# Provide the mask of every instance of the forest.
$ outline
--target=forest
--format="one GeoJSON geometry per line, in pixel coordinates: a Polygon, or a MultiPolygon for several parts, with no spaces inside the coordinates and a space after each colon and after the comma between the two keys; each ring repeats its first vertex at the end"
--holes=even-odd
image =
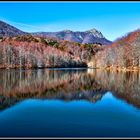
{"type": "Polygon", "coordinates": [[[21,36],[11,37],[4,37],[0,39],[0,68],[41,68],[68,67],[87,67],[87,63],[90,59],[93,54],[102,49],[102,46],[99,44],[83,44],[66,41],[63,40],[59,41],[55,39],[49,38],[38,37],[38,36],[35,37],[31,35],[19,35],[21,36]]]}
{"type": "Polygon", "coordinates": [[[121,70],[139,70],[140,68],[140,30],[136,30],[136,31],[130,33],[121,38],[118,39],[113,43],[112,44],[105,47],[100,51],[95,54],[92,58],[89,64],[91,66],[89,67],[96,68],[110,69],[121,70]]]}

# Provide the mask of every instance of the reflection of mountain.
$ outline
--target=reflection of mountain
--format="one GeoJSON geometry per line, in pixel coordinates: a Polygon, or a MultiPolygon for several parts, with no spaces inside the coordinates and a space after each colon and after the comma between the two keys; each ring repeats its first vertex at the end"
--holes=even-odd
{"type": "Polygon", "coordinates": [[[100,100],[105,92],[94,80],[95,79],[88,74],[87,74],[86,70],[74,71],[63,71],[43,70],[39,69],[41,70],[37,70],[31,71],[33,70],[27,70],[25,71],[23,70],[19,72],[18,70],[8,71],[0,71],[0,97],[1,109],[12,105],[19,101],[29,98],[50,99],[61,99],[66,101],[75,100],[79,100],[83,99],[84,100],[88,100],[92,102],[97,102],[95,101],[100,100]]]}
{"type": "Polygon", "coordinates": [[[99,70],[97,71],[96,72],[95,80],[102,88],[102,89],[106,90],[111,91],[114,96],[120,99],[122,99],[126,101],[128,103],[132,104],[137,107],[140,108],[140,72],[121,72],[109,71],[103,70],[105,71],[99,70]]]}
{"type": "Polygon", "coordinates": [[[77,100],[87,100],[91,102],[96,102],[102,98],[106,91],[111,91],[114,96],[120,99],[122,99],[131,104],[132,104],[140,109],[140,73],[136,72],[113,72],[98,70],[89,71],[85,70],[74,70],[70,71],[60,70],[43,70],[38,70],[14,70],[0,71],[0,104],[1,104],[0,108],[3,109],[25,99],[31,98],[46,99],[58,99],[66,101],[77,100]]]}

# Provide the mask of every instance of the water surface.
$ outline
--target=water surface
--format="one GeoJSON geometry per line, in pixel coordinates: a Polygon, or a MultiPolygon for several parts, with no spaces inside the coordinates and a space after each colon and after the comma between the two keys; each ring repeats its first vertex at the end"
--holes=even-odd
{"type": "Polygon", "coordinates": [[[40,69],[38,70],[0,70],[0,136],[3,137],[139,137],[140,135],[140,73],[136,72],[112,72],[99,70],[87,69],[40,69]]]}

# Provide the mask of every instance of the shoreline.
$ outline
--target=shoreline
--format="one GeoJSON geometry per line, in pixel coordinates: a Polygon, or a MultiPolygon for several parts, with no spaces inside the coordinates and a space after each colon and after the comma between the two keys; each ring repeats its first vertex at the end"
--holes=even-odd
{"type": "Polygon", "coordinates": [[[47,69],[51,70],[52,68],[52,70],[57,69],[55,70],[60,69],[64,70],[63,69],[65,70],[68,69],[68,70],[71,69],[88,69],[88,67],[41,67],[43,68],[35,67],[24,67],[26,68],[20,67],[6,67],[8,68],[4,67],[2,68],[0,68],[0,70],[36,70],[43,69],[47,69]]]}
{"type": "Polygon", "coordinates": [[[136,71],[140,71],[140,68],[139,67],[129,68],[117,67],[119,68],[113,67],[92,67],[94,68],[90,67],[89,68],[93,69],[104,70],[111,71],[115,71],[122,72],[120,71],[127,72],[136,71]]]}
{"type": "Polygon", "coordinates": [[[120,72],[135,72],[136,70],[136,72],[140,71],[140,68],[139,67],[127,68],[117,67],[119,68],[113,67],[86,67],[82,66],[84,67],[80,66],[82,67],[0,67],[0,70],[32,70],[43,69],[47,69],[52,70],[50,69],[54,70],[55,68],[55,70],[59,69],[63,70],[64,68],[64,70],[75,69],[85,69],[100,70],[115,71],[120,72]]]}

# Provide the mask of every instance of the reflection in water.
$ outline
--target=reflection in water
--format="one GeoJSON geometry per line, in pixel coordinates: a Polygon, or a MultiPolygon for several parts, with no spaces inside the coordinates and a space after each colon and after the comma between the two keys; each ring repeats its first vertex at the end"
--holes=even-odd
{"type": "Polygon", "coordinates": [[[140,108],[140,72],[112,72],[100,70],[87,69],[73,70],[67,70],[55,69],[57,70],[49,69],[41,69],[37,70],[0,70],[0,104],[1,110],[16,103],[19,101],[30,98],[43,99],[61,99],[65,101],[74,100],[78,100],[82,99],[87,100],[91,102],[95,102],[101,99],[107,91],[111,91],[114,96],[124,100],[129,103],[130,103],[139,108],[140,108]]]}
{"type": "Polygon", "coordinates": [[[124,100],[129,103],[132,104],[137,107],[140,108],[140,72],[117,72],[111,71],[113,72],[107,71],[99,71],[99,69],[96,73],[95,77],[95,81],[99,81],[97,82],[104,90],[111,91],[114,96],[124,100]]]}
{"type": "Polygon", "coordinates": [[[39,70],[0,70],[0,136],[7,137],[25,137],[23,136],[30,137],[68,137],[115,137],[115,136],[122,137],[136,137],[140,136],[140,131],[139,127],[140,121],[140,92],[140,73],[136,72],[112,72],[100,70],[88,69],[77,69],[72,70],[58,69],[41,69],[39,70]]]}
{"type": "Polygon", "coordinates": [[[1,96],[0,100],[1,104],[1,108],[6,108],[4,107],[9,106],[15,103],[19,100],[22,100],[27,98],[31,98],[52,99],[62,99],[66,101],[66,100],[81,99],[86,99],[91,101],[94,102],[102,97],[103,94],[105,93],[101,88],[95,81],[93,77],[88,74],[87,75],[86,69],[76,70],[43,70],[39,69],[41,70],[23,70],[19,71],[17,70],[8,71],[4,71],[4,70],[0,72],[0,80],[1,82],[0,87],[1,91],[0,96],[1,96]]]}

